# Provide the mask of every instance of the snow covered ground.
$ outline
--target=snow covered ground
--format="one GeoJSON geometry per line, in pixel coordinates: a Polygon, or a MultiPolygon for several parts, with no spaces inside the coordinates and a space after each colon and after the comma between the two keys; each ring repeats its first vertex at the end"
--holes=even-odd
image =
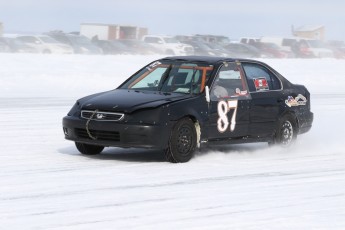
{"type": "Polygon", "coordinates": [[[312,94],[312,110],[315,115],[314,125],[311,132],[300,136],[297,144],[287,151],[278,147],[270,148],[265,144],[232,145],[203,150],[187,164],[172,164],[165,162],[160,153],[146,150],[107,148],[104,154],[97,156],[81,156],[71,142],[64,140],[60,120],[66,114],[77,98],[96,92],[114,88],[143,65],[159,57],[127,56],[34,55],[26,54],[0,54],[0,229],[189,229],[345,229],[345,152],[344,133],[345,95],[344,86],[345,61],[332,59],[304,60],[300,59],[264,60],[294,83],[305,84],[312,94]]]}

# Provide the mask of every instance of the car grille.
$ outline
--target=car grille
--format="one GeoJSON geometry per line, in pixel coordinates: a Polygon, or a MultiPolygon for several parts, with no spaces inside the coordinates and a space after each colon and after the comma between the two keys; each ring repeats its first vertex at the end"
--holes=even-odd
{"type": "Polygon", "coordinates": [[[97,111],[95,114],[95,111],[91,111],[83,110],[81,112],[81,117],[86,119],[90,119],[92,116],[92,120],[103,121],[120,121],[122,118],[123,120],[124,114],[122,113],[115,113],[109,112],[97,111]]]}
{"type": "MultiPolygon", "coordinates": [[[[97,139],[97,140],[114,141],[120,141],[120,133],[115,131],[105,131],[93,130],[89,130],[91,135],[97,139]]],[[[77,137],[87,139],[91,139],[86,130],[87,129],[75,129],[75,133],[77,137]]]]}

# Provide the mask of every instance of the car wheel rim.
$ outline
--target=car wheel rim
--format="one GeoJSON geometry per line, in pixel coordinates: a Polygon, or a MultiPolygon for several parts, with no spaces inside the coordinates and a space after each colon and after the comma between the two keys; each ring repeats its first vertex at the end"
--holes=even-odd
{"type": "Polygon", "coordinates": [[[183,156],[188,155],[192,146],[192,141],[193,141],[191,129],[188,127],[184,126],[179,129],[177,143],[177,149],[183,156]]]}
{"type": "Polygon", "coordinates": [[[285,121],[282,126],[281,135],[281,144],[285,145],[285,146],[290,144],[292,141],[294,133],[293,128],[293,127],[290,121],[285,121]]]}

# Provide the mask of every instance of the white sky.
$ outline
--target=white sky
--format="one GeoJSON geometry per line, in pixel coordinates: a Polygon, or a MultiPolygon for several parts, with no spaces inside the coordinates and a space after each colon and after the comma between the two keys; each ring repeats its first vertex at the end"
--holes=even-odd
{"type": "Polygon", "coordinates": [[[24,32],[46,32],[50,30],[78,31],[81,23],[108,23],[115,24],[136,25],[149,28],[149,32],[153,34],[192,34],[196,33],[225,35],[235,39],[244,36],[260,36],[269,35],[290,36],[292,24],[295,28],[305,25],[324,25],[326,29],[326,39],[334,39],[345,40],[345,12],[345,1],[339,0],[297,0],[281,1],[263,0],[259,1],[251,0],[242,0],[238,1],[228,0],[172,0],[165,1],[151,0],[144,1],[136,0],[35,0],[0,0],[0,20],[4,25],[5,33],[24,32]]]}

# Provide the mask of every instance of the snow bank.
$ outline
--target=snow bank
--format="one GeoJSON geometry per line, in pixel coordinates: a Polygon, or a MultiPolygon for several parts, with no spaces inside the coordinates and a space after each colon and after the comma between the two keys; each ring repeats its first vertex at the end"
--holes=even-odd
{"type": "MultiPolygon", "coordinates": [[[[158,56],[144,56],[122,55],[115,56],[109,55],[94,55],[90,56],[84,55],[52,55],[30,54],[0,54],[0,82],[1,88],[0,97],[79,97],[96,92],[103,91],[115,88],[140,68],[144,65],[156,59],[161,58],[158,56]]],[[[345,73],[345,60],[329,59],[263,59],[263,61],[269,64],[293,83],[305,84],[311,92],[315,94],[324,93],[343,93],[343,73],[345,73]]]]}

